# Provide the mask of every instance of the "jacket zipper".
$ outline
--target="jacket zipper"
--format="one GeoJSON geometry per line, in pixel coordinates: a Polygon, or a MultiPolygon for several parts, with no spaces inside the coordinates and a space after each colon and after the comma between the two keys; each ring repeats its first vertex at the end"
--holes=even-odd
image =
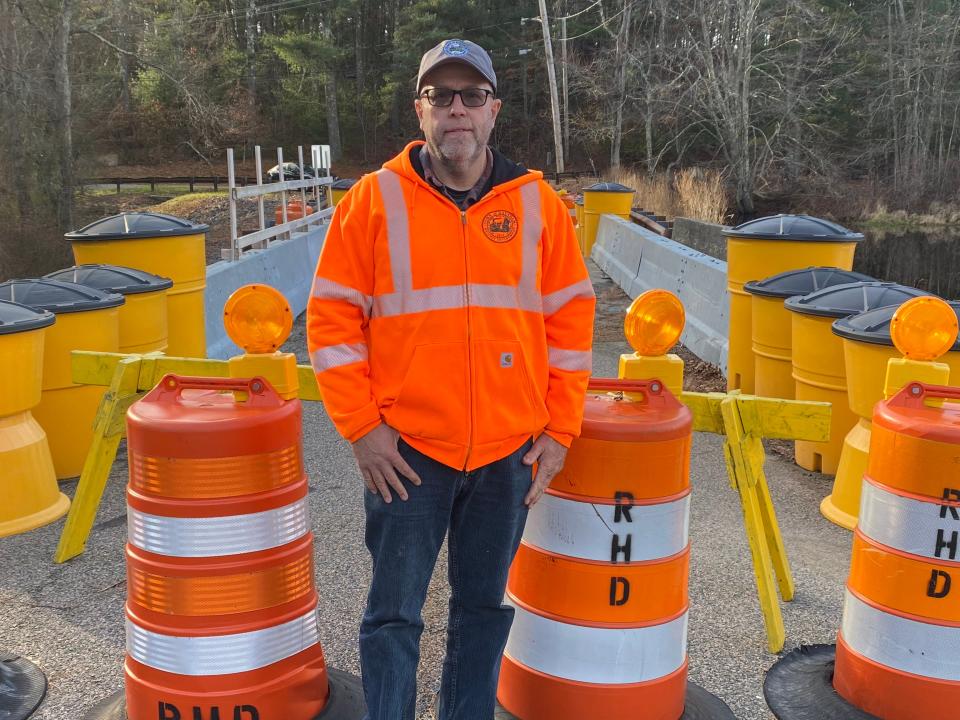
{"type": "Polygon", "coordinates": [[[470,283],[469,254],[466,211],[458,209],[460,213],[464,251],[466,312],[467,330],[467,351],[468,355],[467,372],[468,414],[468,442],[464,465],[464,471],[468,467],[473,445],[474,411],[473,394],[473,372],[472,341],[470,283]]]}

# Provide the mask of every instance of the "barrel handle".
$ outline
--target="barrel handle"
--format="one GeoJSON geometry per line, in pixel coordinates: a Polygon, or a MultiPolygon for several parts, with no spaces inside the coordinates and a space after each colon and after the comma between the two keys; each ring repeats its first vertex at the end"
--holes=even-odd
{"type": "Polygon", "coordinates": [[[253,407],[280,407],[284,401],[268,381],[261,377],[241,378],[201,377],[181,376],[169,372],[142,400],[146,401],[163,402],[175,402],[181,400],[183,390],[213,390],[223,392],[241,392],[246,394],[246,399],[243,404],[253,407]]]}
{"type": "Polygon", "coordinates": [[[662,381],[656,378],[638,380],[632,379],[610,378],[601,378],[591,377],[588,382],[587,391],[602,391],[618,393],[638,393],[642,396],[638,399],[631,398],[631,401],[644,403],[652,406],[663,407],[678,407],[682,404],[665,386],[662,381]]]}
{"type": "Polygon", "coordinates": [[[887,402],[888,406],[915,408],[925,407],[925,401],[935,399],[960,400],[960,388],[948,386],[927,384],[915,380],[906,385],[887,402]]]}

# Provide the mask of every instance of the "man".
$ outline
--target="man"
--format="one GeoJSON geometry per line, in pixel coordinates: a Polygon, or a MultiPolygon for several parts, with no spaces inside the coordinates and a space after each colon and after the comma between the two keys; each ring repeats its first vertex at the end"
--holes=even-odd
{"type": "Polygon", "coordinates": [[[502,602],[508,569],[519,544],[527,512],[563,465],[567,447],[579,431],[590,368],[594,296],[566,208],[539,174],[512,163],[487,144],[501,105],[489,54],[471,41],[447,40],[426,53],[421,61],[414,104],[426,142],[413,142],[377,172],[364,176],[339,203],[319,262],[308,314],[308,344],[326,408],[338,431],[351,443],[365,485],[366,543],[372,558],[373,576],[360,632],[360,656],[369,720],[414,720],[422,606],[441,544],[447,532],[450,596],[447,646],[438,705],[438,720],[491,720],[501,658],[514,612],[502,602]]]}

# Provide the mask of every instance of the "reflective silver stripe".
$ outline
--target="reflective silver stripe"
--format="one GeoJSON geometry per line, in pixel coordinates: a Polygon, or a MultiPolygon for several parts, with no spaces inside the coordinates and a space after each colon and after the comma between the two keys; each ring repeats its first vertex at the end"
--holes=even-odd
{"type": "Polygon", "coordinates": [[[315,610],[311,609],[308,613],[285,623],[260,630],[220,636],[184,637],[165,635],[150,631],[138,626],[128,618],[126,624],[126,641],[128,654],[137,661],[156,669],[182,675],[199,676],[222,675],[249,671],[267,666],[306,650],[320,641],[315,610]]]}
{"type": "MultiPolygon", "coordinates": [[[[530,511],[522,538],[526,544],[565,556],[598,561],[611,561],[614,536],[617,536],[617,546],[623,549],[629,541],[629,561],[636,562],[670,557],[684,550],[688,544],[689,512],[690,496],[662,504],[632,506],[628,511],[622,505],[619,519],[614,505],[593,504],[559,497],[547,491],[530,511]]],[[[620,562],[626,561],[626,552],[620,551],[616,557],[620,562]]]]}
{"type": "Polygon", "coordinates": [[[278,547],[298,539],[308,532],[307,498],[303,498],[293,503],[271,510],[247,514],[199,518],[166,517],[144,513],[128,506],[128,539],[131,544],[146,551],[177,557],[207,557],[240,554],[278,547]]]}
{"type": "Polygon", "coordinates": [[[342,344],[318,348],[310,354],[311,365],[316,373],[320,373],[329,369],[368,360],[368,351],[366,343],[356,343],[354,344],[342,344]]]}
{"type": "Polygon", "coordinates": [[[539,265],[539,249],[542,232],[542,217],[540,201],[540,184],[536,181],[525,183],[520,188],[520,192],[523,211],[522,225],[523,229],[523,240],[521,276],[518,285],[518,292],[521,307],[525,308],[536,307],[537,311],[542,311],[542,299],[537,284],[537,272],[539,265]]]}
{"type": "Polygon", "coordinates": [[[373,297],[373,306],[372,313],[374,317],[383,317],[437,310],[466,308],[466,288],[462,285],[438,287],[379,295],[373,297]]]}
{"type": "Polygon", "coordinates": [[[935,499],[927,502],[894,494],[865,479],[862,485],[859,530],[873,541],[904,552],[927,558],[943,560],[960,560],[960,523],[952,519],[952,514],[947,510],[945,519],[940,517],[941,507],[935,499]]]}
{"type": "Polygon", "coordinates": [[[372,297],[364,294],[355,289],[325,278],[315,276],[311,292],[312,297],[324,300],[338,300],[345,301],[359,308],[362,312],[365,318],[369,317],[372,303],[372,297]]]}
{"type": "Polygon", "coordinates": [[[595,295],[592,284],[588,277],[566,287],[543,296],[543,312],[545,316],[552,315],[574,299],[586,299],[595,297],[595,295]]]}
{"type": "Polygon", "coordinates": [[[685,660],[687,633],[687,613],[665,623],[641,628],[602,628],[568,624],[536,615],[515,604],[508,594],[504,601],[515,608],[515,615],[504,654],[527,667],[552,676],[585,683],[623,684],[650,681],[666,676],[680,668],[685,660]]]}
{"type": "Polygon", "coordinates": [[[567,350],[548,346],[548,360],[549,366],[563,370],[574,371],[591,371],[592,367],[592,351],[567,350]]]}
{"type": "Polygon", "coordinates": [[[879,610],[862,601],[848,590],[845,599],[842,626],[842,635],[847,644],[859,654],[884,666],[925,677],[960,682],[960,628],[932,624],[906,618],[879,610]]]}
{"type": "Polygon", "coordinates": [[[532,295],[518,286],[497,285],[489,284],[469,284],[470,306],[481,307],[517,309],[538,312],[542,308],[535,291],[532,295]]]}
{"type": "Polygon", "coordinates": [[[408,214],[399,176],[390,170],[382,169],[376,173],[387,221],[387,234],[394,293],[406,293],[412,291],[412,281],[410,251],[410,234],[408,214]]]}
{"type": "Polygon", "coordinates": [[[412,287],[410,228],[408,213],[399,175],[386,169],[376,172],[387,221],[387,231],[393,286],[393,292],[372,296],[371,317],[384,317],[440,310],[464,309],[468,306],[511,309],[536,312],[542,312],[542,301],[537,285],[540,239],[542,232],[539,183],[535,182],[524,184],[520,189],[523,212],[522,254],[520,279],[517,286],[473,283],[466,285],[446,286],[418,289],[412,287]]]}

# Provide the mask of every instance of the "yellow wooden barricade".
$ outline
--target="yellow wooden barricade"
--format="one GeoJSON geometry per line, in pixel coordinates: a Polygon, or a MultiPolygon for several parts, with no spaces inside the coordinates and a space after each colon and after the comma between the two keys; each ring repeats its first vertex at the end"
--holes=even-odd
{"type": "MultiPolygon", "coordinates": [[[[745,529],[752,556],[760,605],[772,653],[783,648],[785,632],[776,592],[786,602],[793,598],[794,584],[763,469],[765,458],[761,438],[821,441],[829,436],[830,408],[828,403],[793,401],[747,396],[736,391],[729,393],[681,392],[680,399],[693,411],[694,430],[725,435],[724,453],[731,486],[738,492],[743,509],[745,529]]],[[[136,355],[75,351],[73,355],[73,382],[109,386],[97,416],[94,438],[54,559],[60,563],[83,553],[125,426],[125,410],[169,373],[191,376],[228,377],[229,361],[170,357],[159,354],[136,355]]],[[[311,366],[297,366],[298,396],[301,400],[318,401],[322,399],[311,366]]]]}

